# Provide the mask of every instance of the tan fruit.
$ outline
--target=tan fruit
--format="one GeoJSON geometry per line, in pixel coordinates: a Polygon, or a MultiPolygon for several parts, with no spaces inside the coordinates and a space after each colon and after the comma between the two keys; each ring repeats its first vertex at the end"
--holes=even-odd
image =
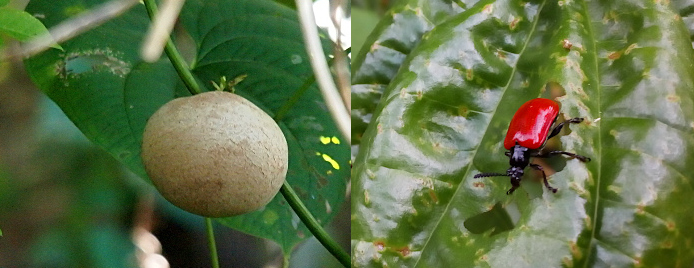
{"type": "Polygon", "coordinates": [[[192,213],[208,217],[224,217],[242,214],[259,209],[264,206],[276,195],[284,181],[288,165],[288,152],[286,140],[278,125],[263,111],[249,101],[237,95],[228,92],[214,91],[187,97],[174,99],[156,111],[147,123],[143,137],[142,157],[147,173],[155,186],[166,199],[175,205],[192,213]]]}

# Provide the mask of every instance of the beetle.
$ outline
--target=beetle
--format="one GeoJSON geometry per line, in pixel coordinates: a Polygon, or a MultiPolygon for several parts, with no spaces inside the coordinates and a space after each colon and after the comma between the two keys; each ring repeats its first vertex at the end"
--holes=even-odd
{"type": "Polygon", "coordinates": [[[560,151],[541,152],[547,140],[558,135],[565,123],[579,123],[585,120],[582,118],[573,118],[558,124],[550,131],[551,127],[555,123],[559,113],[559,105],[553,100],[541,98],[537,98],[528,101],[519,108],[514,115],[511,121],[504,141],[505,153],[510,159],[510,167],[505,174],[501,173],[480,173],[475,175],[474,178],[502,176],[510,177],[512,188],[507,191],[507,195],[511,194],[518,188],[525,169],[528,165],[533,168],[542,172],[544,185],[549,190],[556,194],[557,189],[550,186],[547,180],[545,172],[541,166],[530,162],[530,157],[538,157],[545,158],[561,154],[578,159],[583,162],[587,162],[591,160],[590,158],[570,152],[560,151]]]}

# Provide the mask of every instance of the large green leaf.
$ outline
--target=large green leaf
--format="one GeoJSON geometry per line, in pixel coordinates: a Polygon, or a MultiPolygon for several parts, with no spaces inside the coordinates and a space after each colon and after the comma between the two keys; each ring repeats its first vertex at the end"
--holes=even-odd
{"type": "Polygon", "coordinates": [[[694,164],[694,60],[688,32],[679,15],[664,1],[496,1],[486,0],[436,26],[423,35],[386,88],[362,140],[353,170],[352,229],[353,266],[363,267],[691,267],[694,262],[691,198],[694,194],[694,176],[686,168],[694,164]],[[584,117],[586,122],[572,126],[549,144],[593,158],[586,164],[574,159],[532,160],[544,167],[557,191],[556,195],[543,189],[536,173],[527,173],[520,189],[509,197],[504,193],[511,187],[507,178],[473,179],[478,172],[502,172],[508,168],[502,141],[511,116],[522,103],[534,97],[553,98],[562,104],[560,118],[584,117]]]}
{"type": "MultiPolygon", "coordinates": [[[[138,56],[139,47],[150,22],[143,6],[139,5],[119,17],[93,30],[64,43],[65,51],[49,50],[26,61],[27,68],[32,78],[61,108],[88,138],[106,150],[143,178],[147,178],[139,156],[142,133],[147,119],[162,105],[175,97],[188,95],[167,59],[151,64],[143,63],[138,56]]],[[[223,76],[231,80],[242,75],[248,75],[241,83],[235,86],[236,93],[248,99],[272,116],[296,92],[312,73],[302,41],[297,18],[292,10],[271,1],[189,0],[183,8],[180,20],[197,46],[193,73],[211,91],[213,82],[219,82],[223,76]]],[[[349,171],[348,145],[340,142],[339,134],[316,87],[312,85],[278,123],[286,136],[290,151],[290,163],[287,180],[296,190],[313,215],[323,224],[329,222],[343,202],[349,171]]],[[[312,236],[279,194],[262,210],[236,217],[219,219],[223,224],[245,232],[277,241],[287,253],[300,241],[312,236]]],[[[104,1],[92,0],[51,1],[45,0],[34,0],[26,7],[29,12],[42,14],[46,25],[51,26],[104,1]]]]}
{"type": "MultiPolygon", "coordinates": [[[[352,120],[353,154],[357,153],[363,133],[371,119],[376,105],[386,85],[390,83],[405,58],[417,44],[423,34],[453,15],[462,11],[467,5],[463,3],[457,4],[447,0],[409,0],[402,1],[386,14],[366,40],[365,46],[359,50],[359,54],[355,58],[352,73],[352,109],[351,114],[352,120]]],[[[358,27],[355,31],[361,31],[358,27]]]]}

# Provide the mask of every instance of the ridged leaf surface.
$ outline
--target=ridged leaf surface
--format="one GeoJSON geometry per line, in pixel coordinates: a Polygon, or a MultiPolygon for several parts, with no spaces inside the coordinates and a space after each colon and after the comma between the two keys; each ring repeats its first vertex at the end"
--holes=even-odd
{"type": "MultiPolygon", "coordinates": [[[[396,68],[386,69],[394,75],[383,83],[383,96],[377,100],[366,98],[374,109],[360,144],[352,176],[352,237],[353,267],[691,267],[694,263],[693,211],[690,198],[694,195],[694,177],[688,167],[694,166],[694,61],[689,33],[678,12],[666,1],[528,1],[499,0],[478,2],[429,29],[396,68]],[[573,124],[547,144],[548,149],[561,149],[593,158],[588,164],[569,158],[531,160],[544,167],[552,185],[560,190],[555,195],[542,187],[539,174],[527,169],[521,188],[509,197],[505,193],[511,186],[506,177],[473,179],[480,172],[504,172],[509,166],[502,144],[511,116],[522,103],[536,97],[552,98],[561,104],[560,120],[576,117],[586,118],[583,123],[573,124]]],[[[354,69],[357,74],[366,66],[368,59],[354,69]]]]}

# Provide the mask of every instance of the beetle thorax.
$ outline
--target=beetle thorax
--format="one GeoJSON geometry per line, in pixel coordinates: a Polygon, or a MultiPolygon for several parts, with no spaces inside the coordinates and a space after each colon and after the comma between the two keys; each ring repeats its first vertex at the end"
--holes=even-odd
{"type": "Polygon", "coordinates": [[[528,148],[516,144],[510,151],[510,163],[511,167],[509,170],[509,172],[515,167],[519,168],[522,175],[522,170],[526,167],[528,166],[530,158],[530,152],[528,148]]]}

